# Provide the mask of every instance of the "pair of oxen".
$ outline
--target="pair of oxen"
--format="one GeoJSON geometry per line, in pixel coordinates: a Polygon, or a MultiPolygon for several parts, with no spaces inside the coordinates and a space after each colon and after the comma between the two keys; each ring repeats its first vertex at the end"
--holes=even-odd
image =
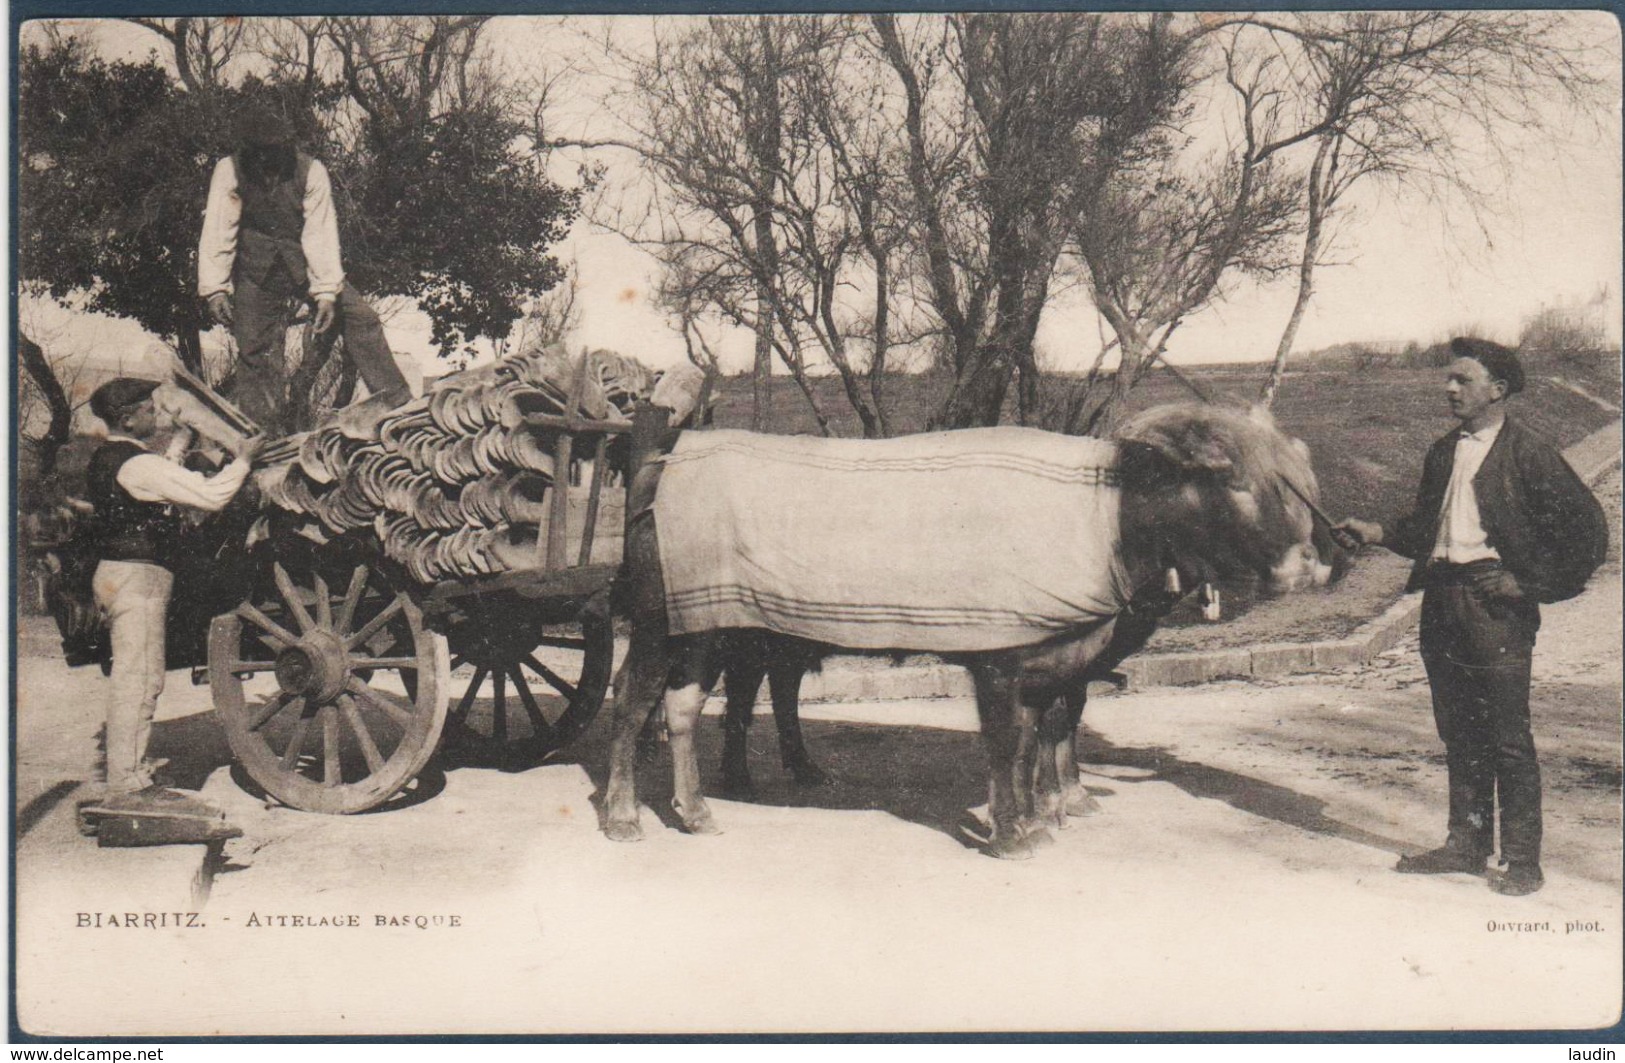
{"type": "MultiPolygon", "coordinates": [[[[1069,815],[1090,812],[1093,802],[1080,783],[1074,742],[1091,678],[1101,678],[1147,641],[1158,620],[1197,579],[1252,576],[1272,592],[1285,593],[1328,583],[1332,547],[1312,508],[1319,494],[1306,445],[1280,431],[1267,411],[1176,404],[1152,408],[1126,422],[1113,440],[1114,505],[1107,511],[1117,527],[1101,529],[1116,551],[1116,580],[1127,590],[1114,613],[1089,616],[1023,644],[941,654],[970,670],[989,768],[989,854],[1003,858],[1028,858],[1069,815]]],[[[823,780],[802,744],[796,721],[796,693],[802,673],[825,653],[846,650],[838,636],[812,642],[765,624],[755,627],[680,628],[673,621],[663,557],[668,566],[683,543],[662,542],[656,519],[631,524],[617,595],[631,622],[630,651],[617,677],[604,830],[615,841],[641,838],[635,780],[640,736],[657,705],[662,707],[672,755],[674,807],[682,828],[695,834],[719,829],[703,795],[694,732],[708,693],[726,670],[730,687],[723,778],[731,791],[748,787],[744,737],[761,677],[769,672],[785,763],[801,783],[823,780]]],[[[639,468],[630,486],[629,508],[651,507],[661,490],[662,458],[639,468]]],[[[931,631],[904,627],[892,633],[894,652],[940,651],[931,631]]],[[[932,551],[930,541],[892,562],[905,568],[932,551]]],[[[721,524],[738,516],[721,505],[708,519],[721,524]]],[[[837,585],[847,573],[831,571],[821,574],[837,585]]]]}

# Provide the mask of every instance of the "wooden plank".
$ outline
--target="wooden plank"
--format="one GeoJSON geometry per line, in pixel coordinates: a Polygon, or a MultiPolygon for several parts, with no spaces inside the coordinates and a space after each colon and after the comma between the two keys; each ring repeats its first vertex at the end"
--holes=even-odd
{"type": "Polygon", "coordinates": [[[557,440],[554,458],[555,475],[550,487],[552,504],[547,530],[544,567],[549,570],[559,570],[566,567],[567,540],[569,507],[569,471],[572,457],[573,435],[564,432],[557,440]]]}
{"type": "Polygon", "coordinates": [[[205,382],[192,374],[183,367],[177,364],[172,367],[173,379],[234,428],[249,436],[261,433],[260,427],[235,406],[212,390],[205,382]]]}
{"type": "Polygon", "coordinates": [[[465,598],[505,596],[536,600],[554,598],[586,597],[608,587],[619,566],[613,563],[599,563],[556,570],[526,569],[470,580],[442,582],[435,587],[425,602],[425,608],[433,612],[442,610],[465,598]]]}
{"type": "Polygon", "coordinates": [[[624,434],[633,430],[630,422],[601,420],[586,418],[569,418],[561,415],[532,413],[524,416],[524,423],[529,426],[559,429],[582,433],[624,434]]]}
{"type": "Polygon", "coordinates": [[[601,437],[597,443],[594,456],[594,469],[581,541],[580,552],[577,563],[582,566],[590,563],[603,485],[608,473],[607,453],[608,441],[607,437],[601,437]]]}

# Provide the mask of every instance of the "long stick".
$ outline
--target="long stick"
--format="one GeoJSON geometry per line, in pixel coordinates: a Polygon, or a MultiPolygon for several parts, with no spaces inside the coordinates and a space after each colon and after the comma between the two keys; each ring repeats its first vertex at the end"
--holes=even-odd
{"type": "Polygon", "coordinates": [[[1317,518],[1329,529],[1334,528],[1336,524],[1288,478],[1281,476],[1282,480],[1291,491],[1308,507],[1312,514],[1317,518]]]}

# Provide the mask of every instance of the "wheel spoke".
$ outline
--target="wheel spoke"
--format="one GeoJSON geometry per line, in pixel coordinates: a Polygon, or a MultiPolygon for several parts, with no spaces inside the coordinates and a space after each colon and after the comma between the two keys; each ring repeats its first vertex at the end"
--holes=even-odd
{"type": "Polygon", "coordinates": [[[368,574],[368,566],[360,565],[353,573],[349,587],[334,626],[340,637],[346,635],[364,592],[368,574]]]}
{"type": "Polygon", "coordinates": [[[589,644],[586,639],[561,636],[555,636],[543,635],[536,639],[535,644],[584,651],[589,644]]]}
{"type": "Polygon", "coordinates": [[[553,729],[546,719],[529,688],[519,665],[515,664],[511,670],[515,691],[519,696],[531,723],[534,740],[549,740],[553,729]]]}
{"type": "Polygon", "coordinates": [[[499,669],[492,672],[494,692],[492,716],[492,739],[499,743],[507,742],[507,724],[505,700],[505,686],[506,674],[499,669]]]}
{"type": "Polygon", "coordinates": [[[231,674],[242,674],[255,673],[273,670],[276,666],[276,661],[256,661],[240,660],[228,662],[227,672],[231,674]]]}
{"type": "Polygon", "coordinates": [[[341,781],[341,771],[339,721],[337,710],[333,704],[322,706],[320,712],[323,728],[323,785],[330,787],[339,785],[341,781]]]}
{"type": "Polygon", "coordinates": [[[483,667],[478,668],[474,677],[459,703],[455,713],[460,717],[466,716],[489,670],[483,667]]]}
{"type": "Polygon", "coordinates": [[[402,610],[406,601],[405,594],[399,595],[357,632],[346,639],[346,650],[351,649],[363,643],[392,619],[394,615],[402,610]]]}
{"type": "Polygon", "coordinates": [[[272,718],[297,702],[301,712],[304,706],[302,696],[288,692],[281,692],[259,709],[247,725],[247,730],[251,732],[259,730],[263,726],[272,718]]]}
{"type": "Polygon", "coordinates": [[[303,633],[308,633],[315,627],[315,623],[300,598],[297,589],[281,563],[274,563],[273,568],[273,577],[280,593],[303,633]]]}
{"type": "Polygon", "coordinates": [[[324,628],[331,629],[333,625],[333,615],[329,589],[325,579],[319,574],[315,574],[314,579],[318,624],[324,628]]]}
{"type": "Polygon", "coordinates": [[[415,657],[387,657],[377,658],[355,657],[349,659],[349,666],[353,668],[396,669],[416,670],[419,666],[419,659],[415,657]]]}
{"type": "Polygon", "coordinates": [[[301,716],[289,738],[289,742],[279,762],[280,769],[285,772],[294,772],[303,747],[311,719],[311,716],[301,716]]]}
{"type": "Polygon", "coordinates": [[[368,766],[369,772],[375,774],[383,768],[385,762],[364,722],[354,701],[349,695],[341,694],[337,699],[345,720],[355,735],[368,766]]]}
{"type": "Polygon", "coordinates": [[[293,645],[299,638],[276,623],[255,606],[245,602],[237,607],[234,613],[260,628],[271,638],[273,645],[280,649],[293,645]]]}
{"type": "Polygon", "coordinates": [[[374,690],[356,677],[351,677],[346,686],[349,691],[389,715],[404,729],[409,729],[413,721],[412,715],[384,695],[374,690]]]}
{"type": "Polygon", "coordinates": [[[456,656],[451,659],[448,668],[449,671],[454,670],[467,662],[465,657],[460,656],[456,656]]]}
{"type": "Polygon", "coordinates": [[[548,682],[551,686],[568,700],[574,699],[577,690],[574,686],[537,660],[534,655],[528,654],[523,659],[524,663],[548,682]]]}

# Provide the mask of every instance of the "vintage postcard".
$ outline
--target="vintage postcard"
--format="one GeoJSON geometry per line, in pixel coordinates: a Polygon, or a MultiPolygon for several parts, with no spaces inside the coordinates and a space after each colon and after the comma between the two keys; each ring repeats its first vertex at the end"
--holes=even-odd
{"type": "Polygon", "coordinates": [[[1619,22],[1608,12],[1533,10],[568,14],[523,14],[15,17],[12,1036],[17,1039],[527,1036],[1469,1032],[1481,1038],[1618,1029],[1622,997],[1620,312],[1622,209],[1619,22]]]}

